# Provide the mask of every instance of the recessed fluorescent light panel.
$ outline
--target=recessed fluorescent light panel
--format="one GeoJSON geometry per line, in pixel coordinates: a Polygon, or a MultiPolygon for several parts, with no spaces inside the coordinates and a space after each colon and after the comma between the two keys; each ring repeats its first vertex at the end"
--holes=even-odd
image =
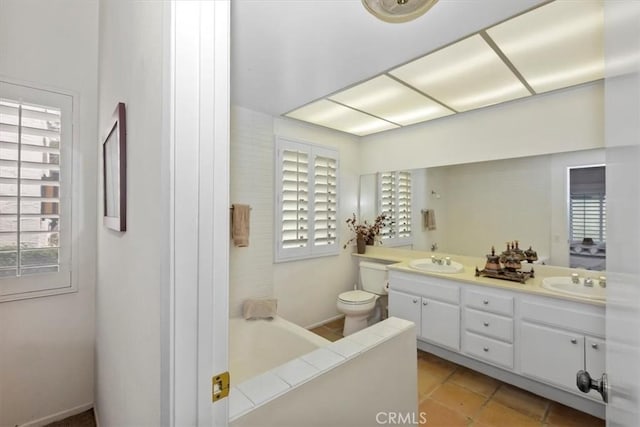
{"type": "Polygon", "coordinates": [[[355,110],[328,100],[323,99],[307,105],[286,114],[289,117],[323,126],[360,136],[364,136],[369,134],[400,127],[397,125],[355,110]]]}
{"type": "Polygon", "coordinates": [[[488,34],[535,91],[541,93],[599,79],[604,75],[603,1],[581,0],[579,1],[555,1],[509,20],[487,30],[488,34]]]}
{"type": "Polygon", "coordinates": [[[365,111],[370,114],[400,125],[409,125],[453,114],[451,110],[437,103],[415,90],[385,75],[382,75],[333,95],[329,99],[361,111],[365,111]]]}
{"type": "Polygon", "coordinates": [[[448,106],[458,111],[466,111],[527,96],[531,94],[522,83],[481,36],[477,34],[391,71],[390,74],[428,94],[448,106]]]}
{"type": "Polygon", "coordinates": [[[441,117],[604,78],[603,0],[556,0],[522,14],[349,88],[293,111],[286,116],[361,136],[427,121],[441,117]]]}

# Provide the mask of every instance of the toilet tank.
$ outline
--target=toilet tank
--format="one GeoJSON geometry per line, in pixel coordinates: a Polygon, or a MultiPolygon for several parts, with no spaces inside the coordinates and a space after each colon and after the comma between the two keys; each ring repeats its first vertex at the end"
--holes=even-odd
{"type": "Polygon", "coordinates": [[[360,261],[359,267],[362,286],[363,290],[379,295],[383,295],[387,293],[386,286],[388,279],[388,270],[386,264],[363,261],[360,261]]]}

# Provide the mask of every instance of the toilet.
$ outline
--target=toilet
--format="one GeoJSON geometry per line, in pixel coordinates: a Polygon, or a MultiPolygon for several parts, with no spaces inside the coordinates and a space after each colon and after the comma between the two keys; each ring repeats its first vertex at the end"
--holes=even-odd
{"type": "Polygon", "coordinates": [[[338,297],[337,304],[337,310],[345,315],[343,335],[347,336],[367,327],[370,324],[374,323],[384,317],[384,301],[386,301],[388,277],[387,267],[385,264],[361,261],[359,267],[362,290],[354,290],[341,293],[338,297]]]}

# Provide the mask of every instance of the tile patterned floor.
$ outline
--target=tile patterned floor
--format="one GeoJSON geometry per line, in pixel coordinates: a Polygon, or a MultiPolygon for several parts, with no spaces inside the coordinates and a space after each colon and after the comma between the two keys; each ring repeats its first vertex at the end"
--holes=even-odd
{"type": "MultiPolygon", "coordinates": [[[[453,363],[433,355],[419,350],[417,355],[418,369],[418,389],[419,411],[427,414],[427,421],[425,426],[438,427],[605,427],[605,421],[541,397],[453,363]]],[[[310,330],[332,341],[342,338],[343,319],[339,319],[310,330]]]]}

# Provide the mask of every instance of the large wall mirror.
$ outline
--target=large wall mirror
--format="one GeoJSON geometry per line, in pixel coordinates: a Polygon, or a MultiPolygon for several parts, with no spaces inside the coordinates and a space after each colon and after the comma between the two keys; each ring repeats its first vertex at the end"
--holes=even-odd
{"type": "MultiPolygon", "coordinates": [[[[518,240],[524,250],[531,245],[546,264],[604,270],[606,266],[606,211],[604,189],[604,173],[605,153],[603,149],[596,149],[527,157],[462,164],[412,170],[412,249],[427,251],[435,244],[441,252],[471,256],[485,256],[494,245],[498,251],[508,242],[518,240]],[[430,209],[435,215],[435,229],[429,231],[425,226],[421,212],[430,209]]],[[[374,218],[378,211],[376,173],[361,176],[360,187],[360,215],[362,219],[374,218]]]]}

